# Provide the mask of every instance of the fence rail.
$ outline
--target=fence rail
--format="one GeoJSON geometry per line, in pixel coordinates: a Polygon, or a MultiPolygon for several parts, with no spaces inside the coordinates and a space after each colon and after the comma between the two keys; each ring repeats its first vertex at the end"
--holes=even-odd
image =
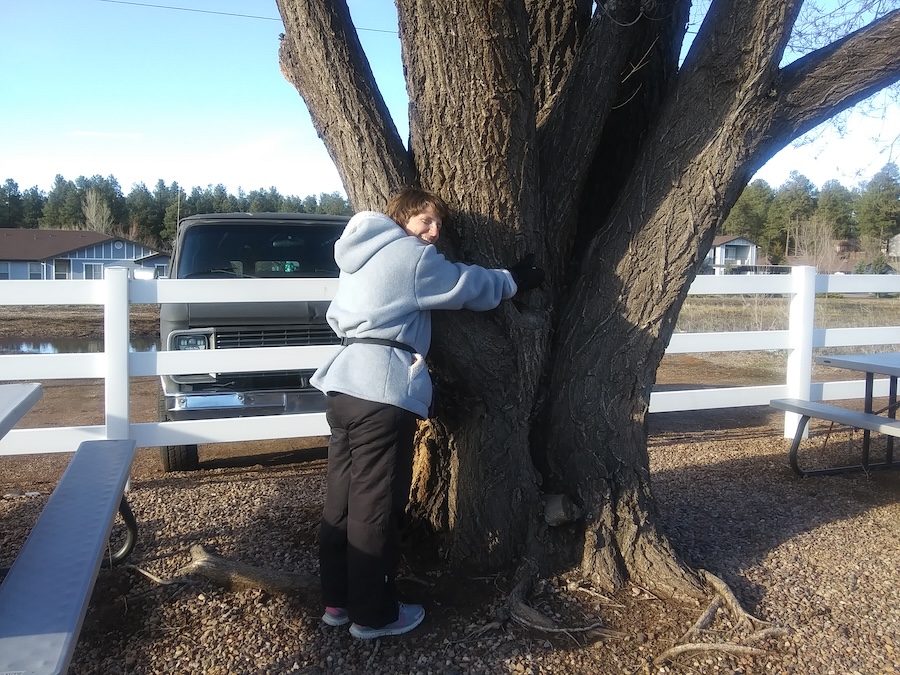
{"type": "MultiPolygon", "coordinates": [[[[7,381],[36,381],[66,379],[103,379],[105,384],[104,425],[13,429],[0,442],[0,455],[72,451],[84,440],[132,438],[139,447],[255,440],[328,435],[328,426],[322,413],[312,413],[230,419],[138,423],[130,421],[130,378],[194,372],[281,370],[286,360],[299,368],[316,368],[335,348],[330,346],[226,349],[203,352],[129,352],[129,309],[132,304],[221,302],[223,296],[231,302],[281,302],[331,299],[336,289],[336,280],[153,280],[129,279],[125,268],[108,268],[105,280],[41,281],[0,281],[0,305],[100,305],[104,307],[104,352],[92,354],[0,354],[0,379],[7,381]]],[[[816,275],[814,267],[796,267],[790,275],[734,276],[700,276],[691,284],[690,295],[790,295],[789,329],[783,330],[700,333],[677,333],[672,337],[666,354],[784,350],[787,354],[785,383],[780,385],[658,391],[651,394],[650,413],[767,405],[770,399],[787,397],[811,400],[863,399],[863,381],[812,382],[812,355],[815,348],[888,345],[900,343],[900,327],[875,327],[815,329],[813,321],[817,293],[900,293],[900,275],[816,275]]],[[[785,436],[792,437],[798,417],[788,412],[785,418],[785,436]]],[[[875,396],[887,396],[887,380],[875,380],[875,396]]]]}

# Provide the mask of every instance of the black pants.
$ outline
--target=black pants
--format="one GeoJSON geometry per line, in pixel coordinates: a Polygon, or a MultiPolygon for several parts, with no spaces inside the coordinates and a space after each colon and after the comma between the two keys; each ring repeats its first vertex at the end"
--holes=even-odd
{"type": "Polygon", "coordinates": [[[327,420],[331,428],[331,439],[328,450],[327,491],[320,532],[320,569],[323,597],[326,606],[346,607],[352,621],[367,627],[380,627],[398,620],[398,610],[393,578],[400,556],[400,527],[408,500],[412,475],[413,443],[417,420],[414,413],[392,406],[359,399],[345,394],[330,393],[327,400],[327,420]]]}

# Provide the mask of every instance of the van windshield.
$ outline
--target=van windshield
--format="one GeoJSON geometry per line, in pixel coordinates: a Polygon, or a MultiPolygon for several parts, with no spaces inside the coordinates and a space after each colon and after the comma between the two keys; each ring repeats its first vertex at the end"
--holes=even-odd
{"type": "Polygon", "coordinates": [[[334,244],[344,229],[338,225],[290,225],[275,223],[234,223],[201,223],[185,231],[176,263],[175,277],[181,279],[222,277],[255,278],[289,278],[336,277],[340,274],[333,256],[334,244]]]}

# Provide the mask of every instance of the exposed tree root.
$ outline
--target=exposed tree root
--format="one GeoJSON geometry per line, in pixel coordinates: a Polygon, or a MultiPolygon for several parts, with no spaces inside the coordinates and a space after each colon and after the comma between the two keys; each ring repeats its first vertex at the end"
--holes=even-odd
{"type": "Polygon", "coordinates": [[[740,625],[746,629],[753,629],[754,624],[759,624],[770,625],[770,623],[754,617],[744,610],[740,603],[729,587],[723,580],[711,573],[705,570],[697,570],[700,575],[715,591],[721,600],[731,612],[740,625]]]}
{"type": "Polygon", "coordinates": [[[557,626],[547,617],[527,604],[527,598],[537,574],[537,567],[534,561],[525,558],[516,573],[516,580],[514,586],[507,599],[505,606],[509,618],[523,625],[540,630],[552,630],[557,626]]]}
{"type": "Polygon", "coordinates": [[[683,654],[701,651],[713,651],[729,653],[736,655],[763,656],[768,652],[758,648],[726,643],[689,643],[672,647],[661,654],[653,660],[654,665],[659,665],[667,661],[683,654]]]}
{"type": "Polygon", "coordinates": [[[716,594],[709,605],[695,623],[682,637],[679,644],[667,649],[654,659],[654,664],[659,665],[685,654],[714,651],[740,656],[765,656],[769,651],[749,645],[771,638],[781,637],[789,633],[786,629],[777,627],[748,613],[742,606],[727,584],[720,578],[705,570],[699,570],[698,574],[716,594]],[[733,618],[735,631],[732,635],[733,642],[712,642],[698,641],[714,623],[718,610],[725,607],[733,618]]]}
{"type": "Polygon", "coordinates": [[[682,637],[680,641],[684,643],[688,642],[694,635],[699,633],[709,627],[714,619],[717,611],[722,605],[722,599],[717,595],[695,623],[682,637]]]}
{"type": "Polygon", "coordinates": [[[577,582],[572,581],[568,583],[567,588],[570,592],[579,592],[587,594],[599,600],[601,603],[610,607],[624,609],[625,605],[617,602],[608,596],[600,593],[577,582]]]}
{"type": "Polygon", "coordinates": [[[611,639],[619,639],[625,637],[624,633],[605,628],[603,622],[595,622],[588,625],[576,627],[566,626],[559,626],[546,616],[528,604],[527,597],[531,590],[537,574],[537,567],[533,560],[525,559],[518,569],[514,586],[502,608],[499,612],[501,620],[493,623],[492,626],[500,627],[509,620],[527,628],[546,633],[566,634],[571,637],[575,633],[589,633],[611,639]]]}

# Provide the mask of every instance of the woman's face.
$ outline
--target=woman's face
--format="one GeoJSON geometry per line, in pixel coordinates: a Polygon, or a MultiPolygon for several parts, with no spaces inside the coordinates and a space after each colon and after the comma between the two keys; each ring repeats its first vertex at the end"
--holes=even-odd
{"type": "Polygon", "coordinates": [[[430,204],[424,211],[410,218],[403,228],[410,236],[414,236],[427,243],[432,244],[436,243],[439,237],[442,221],[430,204]]]}

